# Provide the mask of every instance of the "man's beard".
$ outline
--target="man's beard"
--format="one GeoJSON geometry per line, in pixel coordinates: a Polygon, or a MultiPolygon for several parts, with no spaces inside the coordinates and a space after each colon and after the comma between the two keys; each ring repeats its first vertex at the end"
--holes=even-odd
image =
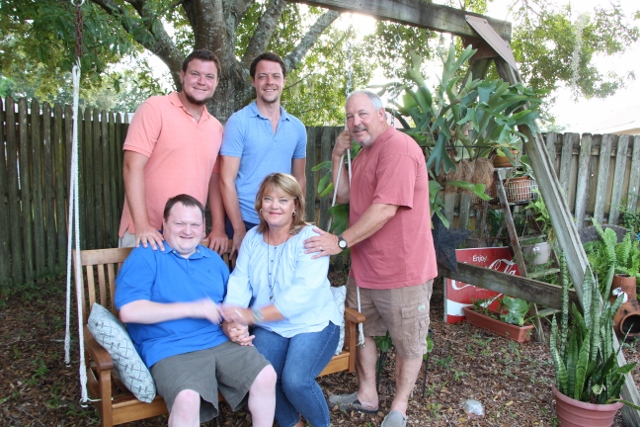
{"type": "Polygon", "coordinates": [[[183,91],[183,93],[186,99],[191,103],[195,105],[206,105],[213,97],[213,96],[200,100],[194,98],[189,94],[183,91]]]}

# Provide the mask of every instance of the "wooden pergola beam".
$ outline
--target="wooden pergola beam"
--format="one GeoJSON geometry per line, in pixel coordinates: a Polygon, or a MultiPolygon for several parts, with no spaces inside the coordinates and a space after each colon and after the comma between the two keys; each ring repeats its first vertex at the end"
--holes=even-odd
{"type": "Polygon", "coordinates": [[[512,27],[510,22],[495,19],[478,14],[468,12],[442,5],[427,2],[423,0],[314,0],[286,0],[293,3],[302,3],[343,12],[354,12],[369,15],[378,19],[387,20],[410,26],[414,26],[440,32],[445,32],[464,37],[477,37],[477,33],[466,22],[465,16],[476,16],[487,20],[498,34],[506,41],[511,41],[512,27]]]}
{"type": "MultiPolygon", "coordinates": [[[[457,272],[449,269],[441,265],[438,265],[439,274],[444,277],[501,293],[514,297],[521,298],[529,302],[560,310],[562,307],[562,288],[558,286],[539,281],[525,277],[513,275],[465,263],[458,263],[457,268],[457,272]]],[[[569,291],[570,303],[574,303],[579,306],[580,302],[576,293],[573,289],[569,291]]]]}

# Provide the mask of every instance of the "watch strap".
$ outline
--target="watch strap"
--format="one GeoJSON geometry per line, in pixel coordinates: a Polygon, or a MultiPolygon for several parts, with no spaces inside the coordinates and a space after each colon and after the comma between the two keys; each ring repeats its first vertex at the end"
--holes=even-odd
{"type": "Polygon", "coordinates": [[[263,314],[260,309],[256,308],[252,308],[252,311],[251,309],[253,316],[254,324],[263,322],[264,318],[263,314]]]}

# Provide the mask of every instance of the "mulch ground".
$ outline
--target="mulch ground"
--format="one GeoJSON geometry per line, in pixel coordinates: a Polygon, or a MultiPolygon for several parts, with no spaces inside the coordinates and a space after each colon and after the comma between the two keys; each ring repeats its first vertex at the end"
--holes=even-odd
{"type": "MultiPolygon", "coordinates": [[[[443,322],[443,297],[441,285],[435,285],[432,301],[432,325],[435,347],[429,358],[423,398],[424,366],[409,407],[409,426],[556,426],[554,402],[552,396],[553,370],[547,344],[533,341],[519,344],[467,324],[448,325],[443,322]],[[470,398],[483,404],[484,416],[466,413],[462,406],[470,398]]],[[[2,303],[0,317],[0,426],[84,426],[99,425],[99,418],[94,408],[81,406],[78,367],[78,344],[75,338],[72,343],[73,366],[67,368],[64,363],[64,337],[65,311],[64,282],[55,281],[42,286],[49,291],[44,297],[37,299],[17,294],[2,303]]],[[[332,426],[379,426],[390,405],[394,391],[393,355],[391,350],[380,380],[380,413],[372,415],[332,411],[332,426]]],[[[319,379],[320,384],[327,394],[351,392],[356,388],[355,374],[340,373],[319,379]]],[[[224,404],[221,417],[206,424],[236,427],[250,426],[250,416],[245,412],[232,413],[224,404]]],[[[166,425],[165,416],[126,425],[143,427],[166,425]]],[[[628,361],[638,361],[638,345],[625,345],[624,352],[628,361]]],[[[635,383],[640,385],[640,374],[638,367],[634,371],[635,383]]],[[[614,426],[624,427],[623,419],[618,414],[614,426]]]]}

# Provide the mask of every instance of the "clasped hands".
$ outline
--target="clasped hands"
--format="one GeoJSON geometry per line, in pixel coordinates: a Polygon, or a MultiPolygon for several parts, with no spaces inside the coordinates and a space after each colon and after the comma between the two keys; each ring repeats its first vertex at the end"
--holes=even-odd
{"type": "Polygon", "coordinates": [[[221,323],[221,327],[226,336],[233,342],[245,346],[251,346],[254,336],[249,334],[248,324],[251,324],[252,317],[246,314],[250,309],[234,306],[222,305],[218,305],[208,298],[192,302],[194,310],[194,317],[207,319],[213,323],[221,323]]]}

